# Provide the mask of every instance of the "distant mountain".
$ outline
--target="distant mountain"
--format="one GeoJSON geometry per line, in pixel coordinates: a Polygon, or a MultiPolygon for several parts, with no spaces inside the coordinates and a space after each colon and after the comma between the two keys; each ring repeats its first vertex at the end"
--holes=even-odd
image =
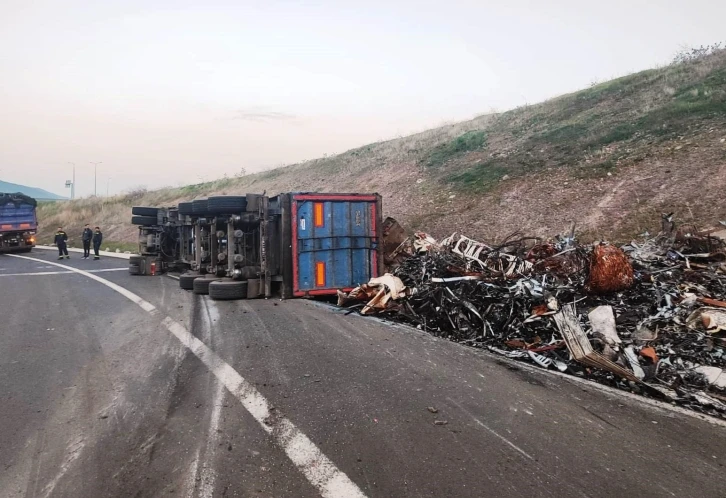
{"type": "Polygon", "coordinates": [[[0,180],[0,192],[7,193],[14,193],[19,192],[34,198],[37,200],[67,200],[67,198],[57,195],[42,189],[6,182],[0,180]]]}

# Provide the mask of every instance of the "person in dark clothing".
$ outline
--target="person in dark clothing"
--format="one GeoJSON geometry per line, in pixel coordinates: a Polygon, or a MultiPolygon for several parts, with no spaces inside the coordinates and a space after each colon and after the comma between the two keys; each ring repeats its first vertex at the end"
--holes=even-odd
{"type": "Polygon", "coordinates": [[[100,227],[97,226],[94,233],[92,241],[93,241],[94,256],[93,260],[99,260],[100,258],[99,253],[101,245],[103,239],[103,235],[101,231],[100,232],[100,227]]]}
{"type": "Polygon", "coordinates": [[[54,244],[57,245],[59,252],[59,260],[64,258],[69,260],[69,256],[67,248],[67,241],[68,239],[67,234],[63,231],[62,227],[58,227],[58,230],[55,236],[54,240],[54,244]]]}
{"type": "Polygon", "coordinates": [[[93,231],[87,223],[83,231],[82,237],[84,253],[83,258],[87,260],[90,256],[90,251],[91,243],[93,236],[93,231]]]}

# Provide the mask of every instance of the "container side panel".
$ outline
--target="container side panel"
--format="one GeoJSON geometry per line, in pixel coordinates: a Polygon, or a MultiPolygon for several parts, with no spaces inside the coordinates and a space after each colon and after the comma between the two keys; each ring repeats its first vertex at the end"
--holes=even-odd
{"type": "Polygon", "coordinates": [[[375,197],[359,195],[333,196],[322,194],[307,194],[303,196],[295,196],[296,216],[295,224],[297,240],[292,242],[297,250],[298,275],[296,291],[312,294],[334,293],[336,289],[348,289],[366,282],[378,273],[376,253],[378,245],[376,221],[377,209],[375,197]],[[324,270],[325,279],[321,274],[324,270]]]}
{"type": "Polygon", "coordinates": [[[298,284],[300,289],[309,289],[314,288],[314,270],[313,251],[314,247],[312,211],[312,203],[308,202],[302,202],[298,204],[297,215],[297,231],[298,241],[296,241],[298,252],[298,270],[299,274],[298,279],[298,284]]]}

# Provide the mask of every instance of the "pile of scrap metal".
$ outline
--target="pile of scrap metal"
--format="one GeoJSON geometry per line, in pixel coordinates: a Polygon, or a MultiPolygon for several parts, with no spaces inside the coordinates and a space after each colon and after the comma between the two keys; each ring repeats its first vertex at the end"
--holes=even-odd
{"type": "Polygon", "coordinates": [[[570,236],[547,241],[515,235],[496,247],[457,234],[440,241],[420,232],[402,241],[386,254],[390,272],[347,293],[339,292],[339,305],[411,324],[433,335],[539,365],[661,399],[726,419],[726,247],[723,241],[710,235],[664,229],[657,237],[619,247],[604,243],[580,245],[570,236]]]}

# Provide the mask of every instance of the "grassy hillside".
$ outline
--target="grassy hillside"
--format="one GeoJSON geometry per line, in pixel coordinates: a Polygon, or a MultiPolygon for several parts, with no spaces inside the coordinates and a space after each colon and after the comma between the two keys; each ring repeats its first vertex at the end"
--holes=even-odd
{"type": "Polygon", "coordinates": [[[333,156],[250,175],[179,188],[134,193],[108,199],[91,199],[42,205],[39,211],[44,228],[41,237],[46,239],[58,223],[78,232],[85,220],[102,225],[109,240],[134,241],[135,230],[128,225],[131,205],[169,205],[199,196],[253,192],[316,191],[380,192],[384,197],[385,214],[393,216],[410,228],[425,230],[439,237],[457,231],[492,241],[519,229],[529,234],[550,235],[567,229],[575,221],[582,238],[624,239],[658,227],[660,212],[675,211],[681,220],[713,225],[726,217],[726,203],[722,200],[726,179],[726,50],[719,50],[708,55],[623,77],[538,104],[435,129],[400,139],[376,143],[333,156]]]}

